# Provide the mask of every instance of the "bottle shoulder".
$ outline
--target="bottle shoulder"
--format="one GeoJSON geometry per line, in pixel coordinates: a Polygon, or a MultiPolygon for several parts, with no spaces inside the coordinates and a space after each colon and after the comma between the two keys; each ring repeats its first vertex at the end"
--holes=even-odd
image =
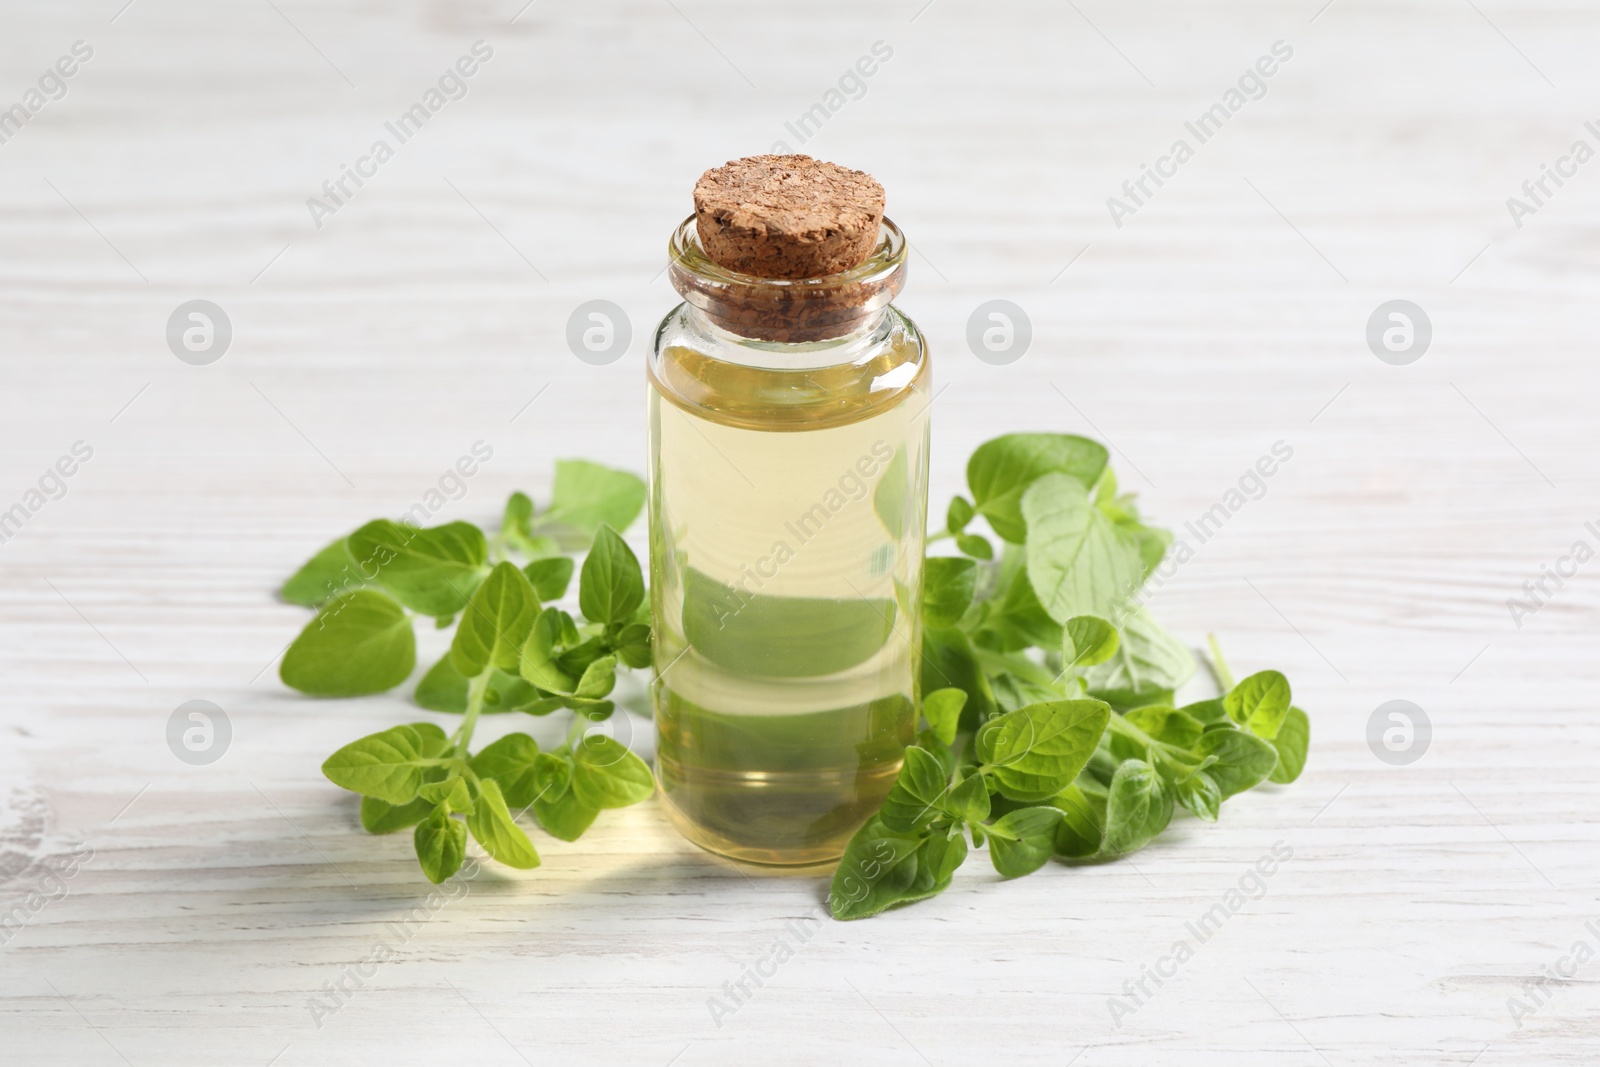
{"type": "Polygon", "coordinates": [[[662,319],[647,366],[652,386],[662,399],[692,414],[726,425],[779,432],[822,429],[856,422],[886,411],[927,387],[932,375],[926,342],[915,324],[892,306],[885,308],[881,322],[859,336],[820,344],[754,344],[706,326],[688,305],[680,305],[662,319]]]}

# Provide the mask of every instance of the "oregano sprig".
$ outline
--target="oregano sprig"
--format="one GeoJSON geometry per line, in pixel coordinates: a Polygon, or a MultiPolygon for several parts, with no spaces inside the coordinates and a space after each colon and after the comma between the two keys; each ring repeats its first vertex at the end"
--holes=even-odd
{"type": "Polygon", "coordinates": [[[322,769],[332,782],[361,796],[361,824],[375,834],[412,828],[418,861],[429,880],[442,882],[461,867],[469,835],[493,859],[517,869],[537,867],[540,856],[515,814],[531,809],[543,829],[562,840],[576,840],[604,809],[639,803],[653,791],[650,770],[628,747],[593,728],[616,711],[610,696],[619,664],[638,670],[650,665],[650,633],[642,568],[618,532],[636,519],[644,500],[644,484],[632,475],[583,461],[559,461],[550,508],[540,515],[524,493],[511,494],[500,529],[491,537],[469,522],[453,522],[425,529],[377,519],[319,552],[284,585],[284,598],[319,610],[286,652],[280,675],[287,685],[316,696],[353,696],[387,691],[409,678],[415,664],[415,620],[429,616],[439,628],[455,627],[449,651],[423,674],[413,696],[421,708],[461,716],[451,735],[430,721],[399,726],[353,741],[328,758],[322,769]],[[470,750],[480,715],[515,711],[544,716],[562,708],[573,713],[564,743],[546,752],[527,733],[509,733],[474,754],[470,750]],[[580,620],[553,603],[564,599],[576,565],[568,550],[590,544],[579,578],[580,620]]]}
{"type": "Polygon", "coordinates": [[[923,724],[884,806],[852,839],[833,878],[829,903],[836,919],[855,919],[932,896],[946,889],[971,848],[986,847],[993,867],[1007,879],[1033,873],[1053,858],[1071,863],[1115,860],[1150,843],[1164,831],[1180,806],[1203,821],[1215,821],[1225,800],[1267,782],[1291,783],[1305,765],[1310,719],[1292,703],[1289,681],[1277,671],[1261,671],[1236,683],[1212,638],[1212,666],[1223,692],[1215,698],[1175,707],[1174,695],[1195,673],[1195,657],[1142,607],[1140,591],[1173,542],[1169,532],[1143,524],[1132,494],[1120,493],[1104,447],[1071,435],[1013,434],[983,444],[967,467],[969,498],[957,495],[946,512],[946,529],[929,537],[931,543],[950,538],[961,555],[930,557],[924,571],[923,724]],[[1004,547],[999,551],[970,525],[982,517],[1004,547]]]}

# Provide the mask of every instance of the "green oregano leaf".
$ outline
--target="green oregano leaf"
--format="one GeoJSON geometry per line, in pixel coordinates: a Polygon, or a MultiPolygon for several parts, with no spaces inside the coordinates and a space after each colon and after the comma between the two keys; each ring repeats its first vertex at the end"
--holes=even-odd
{"type": "Polygon", "coordinates": [[[324,762],[322,769],[328,779],[343,788],[397,805],[406,804],[418,796],[419,790],[429,779],[428,772],[448,762],[448,740],[442,730],[434,724],[422,722],[392,728],[367,736],[343,746],[324,762]]]}
{"type": "Polygon", "coordinates": [[[917,853],[924,840],[920,835],[892,832],[874,816],[852,837],[834,874],[829,895],[829,906],[833,918],[843,920],[869,917],[897,904],[908,903],[923,896],[913,889],[918,869],[917,853]]]}
{"type": "Polygon", "coordinates": [[[279,597],[288,602],[314,608],[339,594],[365,585],[366,581],[356,569],[347,549],[345,537],[341,537],[320,550],[286,581],[279,591],[279,597]]]}
{"type": "Polygon", "coordinates": [[[1090,695],[1103,699],[1119,709],[1157,703],[1171,704],[1173,693],[1194,674],[1195,662],[1187,647],[1167,633],[1143,607],[1130,611],[1122,621],[1119,645],[1110,659],[1089,671],[1085,678],[1090,695]]]}
{"type": "Polygon", "coordinates": [[[538,866],[540,862],[537,852],[524,831],[514,822],[497,782],[493,778],[480,780],[479,793],[473,810],[467,817],[466,824],[472,835],[490,856],[502,863],[517,869],[531,869],[538,866]]]}
{"type": "Polygon", "coordinates": [[[958,730],[962,710],[967,701],[967,693],[959,688],[942,688],[927,694],[923,697],[922,713],[934,735],[946,746],[953,744],[958,730]]]}
{"type": "Polygon", "coordinates": [[[563,459],[556,461],[551,508],[538,518],[540,523],[557,523],[578,529],[586,536],[593,536],[602,525],[623,531],[637,518],[645,503],[646,489],[644,482],[633,474],[584,460],[563,459]]]}
{"type": "Polygon", "coordinates": [[[508,498],[503,514],[500,535],[505,542],[522,552],[528,552],[536,546],[532,528],[534,505],[532,499],[523,492],[515,491],[508,498]]]}
{"type": "Polygon", "coordinates": [[[1062,820],[1056,830],[1054,844],[1055,854],[1065,859],[1086,859],[1101,853],[1105,833],[1107,796],[1105,788],[1097,783],[1080,779],[1052,799],[1051,804],[1062,812],[1062,820]]]}
{"type": "Polygon", "coordinates": [[[1125,855],[1141,848],[1163,831],[1170,821],[1174,806],[1174,797],[1159,774],[1145,760],[1129,759],[1118,766],[1109,788],[1103,851],[1113,856],[1125,855]]]}
{"type": "Polygon", "coordinates": [[[358,590],[340,595],[324,605],[286,651],[279,673],[285,685],[311,695],[344,697],[383,692],[403,682],[415,667],[415,631],[402,606],[376,590],[358,590]]]}
{"type": "Polygon", "coordinates": [[[652,663],[651,627],[645,623],[631,623],[622,627],[617,634],[614,643],[617,656],[625,666],[636,669],[642,669],[650,667],[652,663]]]}
{"type": "MultiPolygon", "coordinates": [[[[448,651],[420,678],[412,697],[420,707],[433,711],[460,714],[467,710],[469,681],[456,670],[448,651]]],[[[506,713],[520,709],[540,698],[537,690],[516,674],[493,668],[481,713],[486,714],[506,713]]]]}
{"type": "Polygon", "coordinates": [[[967,695],[967,703],[962,715],[976,722],[997,710],[993,690],[977,659],[977,652],[969,636],[959,628],[938,629],[924,626],[921,684],[924,693],[946,688],[958,688],[967,695]]]}
{"type": "Polygon", "coordinates": [[[373,834],[386,834],[413,827],[430,813],[434,805],[420,798],[403,805],[395,805],[375,797],[363,796],[360,802],[360,818],[364,829],[373,834]]]}
{"type": "Polygon", "coordinates": [[[600,809],[583,803],[570,789],[557,796],[540,798],[534,802],[533,807],[540,824],[551,835],[566,841],[575,841],[588,830],[598,816],[600,809]]]}
{"type": "Polygon", "coordinates": [[[423,529],[381,518],[363,526],[348,537],[348,551],[363,574],[375,575],[375,581],[408,608],[432,616],[450,616],[462,610],[480,581],[488,574],[488,545],[481,529],[461,521],[423,529]]]}
{"type": "Polygon", "coordinates": [[[476,806],[466,779],[458,772],[452,772],[447,777],[434,781],[426,782],[419,787],[417,792],[419,798],[431,804],[448,808],[453,813],[471,814],[476,806]]]}
{"type": "MultiPolygon", "coordinates": [[[[470,761],[471,770],[481,778],[491,778],[497,781],[504,800],[512,807],[525,808],[540,794],[541,788],[549,784],[548,775],[541,775],[539,763],[541,752],[535,739],[525,733],[515,732],[506,735],[481,749],[470,761]]],[[[565,780],[561,779],[560,788],[565,789],[565,780]]]]}
{"type": "Polygon", "coordinates": [[[568,556],[554,556],[535,560],[524,566],[523,570],[541,601],[548,602],[559,600],[564,597],[575,569],[574,561],[568,556]]]}
{"type": "Polygon", "coordinates": [[[1008,879],[1032,873],[1044,865],[1052,855],[1056,831],[1062,819],[1062,812],[1052,806],[1037,806],[1017,809],[1008,813],[986,827],[991,861],[997,872],[1008,879]]]}
{"type": "Polygon", "coordinates": [[[971,503],[959,494],[952,498],[947,511],[946,529],[951,535],[961,535],[976,513],[971,503]]]}
{"type": "Polygon", "coordinates": [[[576,798],[586,805],[599,809],[620,808],[641,802],[653,794],[654,782],[647,765],[618,740],[603,734],[593,733],[583,738],[573,749],[572,791],[576,798]]]}
{"type": "Polygon", "coordinates": [[[971,774],[950,789],[943,799],[942,808],[954,817],[965,822],[978,823],[988,818],[991,810],[991,800],[984,777],[979,774],[971,774]]]}
{"type": "Polygon", "coordinates": [[[1104,663],[1114,655],[1120,643],[1119,634],[1108,620],[1092,615],[1080,615],[1068,619],[1064,626],[1064,662],[1069,669],[1084,669],[1104,663]]]}
{"type": "Polygon", "coordinates": [[[986,538],[978,534],[963,533],[956,537],[955,542],[958,550],[968,556],[985,561],[993,559],[994,553],[993,547],[986,538]]]}
{"type": "Polygon", "coordinates": [[[1227,715],[1223,700],[1219,697],[1192,703],[1177,709],[1205,726],[1221,722],[1227,722],[1227,715]]]}
{"type": "Polygon", "coordinates": [[[614,687],[617,657],[613,655],[606,655],[593,660],[585,668],[574,689],[573,695],[592,700],[597,700],[610,694],[614,687]]]}
{"type": "Polygon", "coordinates": [[[1199,818],[1209,822],[1217,821],[1223,797],[1214,779],[1205,771],[1197,771],[1176,784],[1174,788],[1177,802],[1199,818]]]}
{"type": "Polygon", "coordinates": [[[1027,538],[1027,528],[1021,512],[1022,495],[1039,477],[1052,472],[1062,472],[1077,480],[1086,491],[1097,482],[1109,456],[1104,446],[1091,440],[1071,435],[1022,433],[1005,435],[982,444],[971,457],[966,472],[976,511],[984,515],[996,533],[1009,542],[1020,544],[1027,538]]]}
{"type": "Polygon", "coordinates": [[[1149,705],[1127,711],[1124,717],[1153,739],[1183,749],[1189,749],[1198,741],[1205,728],[1204,724],[1184,711],[1161,705],[1149,705]]]}
{"type": "Polygon", "coordinates": [[[909,832],[921,830],[942,814],[940,804],[945,792],[946,778],[943,766],[935,755],[917,746],[906,748],[903,763],[893,786],[884,801],[878,815],[886,829],[897,832],[909,832]]]}
{"type": "Polygon", "coordinates": [[[1277,734],[1272,743],[1278,755],[1278,762],[1269,778],[1272,782],[1282,784],[1292,783],[1300,776],[1306,762],[1310,733],[1309,717],[1301,708],[1291,706],[1277,734]]]}
{"type": "Polygon", "coordinates": [[[1290,685],[1285,677],[1277,670],[1260,671],[1243,679],[1224,697],[1223,704],[1229,718],[1252,733],[1269,741],[1275,738],[1288,712],[1291,701],[1290,685]]]}
{"type": "Polygon", "coordinates": [[[465,608],[451,647],[451,663],[462,676],[472,678],[491,667],[512,671],[518,670],[522,649],[540,609],[539,601],[528,579],[513,563],[500,562],[478,588],[465,608]]]}
{"type": "Polygon", "coordinates": [[[1026,557],[1028,577],[1040,602],[1055,621],[1064,623],[1073,616],[1117,616],[1143,580],[1142,566],[1137,549],[1089,499],[1085,486],[1066,473],[1049,473],[1037,479],[1022,496],[1021,509],[1027,525],[1026,557]]]}
{"type": "Polygon", "coordinates": [[[956,557],[932,557],[925,561],[923,579],[923,616],[928,626],[941,628],[956,625],[973,600],[976,583],[976,565],[973,560],[956,557]]]}
{"type": "Polygon", "coordinates": [[[1267,780],[1277,765],[1278,754],[1272,743],[1246,731],[1234,728],[1225,727],[1221,729],[1207,729],[1191,751],[1198,757],[1215,756],[1216,760],[1206,771],[1216,782],[1224,799],[1245,791],[1267,780]]]}
{"type": "Polygon", "coordinates": [[[467,830],[466,824],[451,817],[448,807],[440,805],[418,824],[414,833],[414,844],[419,863],[426,877],[435,884],[443,882],[458,871],[465,857],[467,830]]]}
{"type": "Polygon", "coordinates": [[[608,525],[602,525],[597,532],[593,544],[580,572],[579,603],[585,617],[593,622],[623,624],[629,621],[644,599],[645,585],[637,558],[618,533],[608,525]]]}
{"type": "Polygon", "coordinates": [[[1047,801],[1073,782],[1089,759],[1109,721],[1110,709],[1097,699],[1051,701],[1031,705],[990,720],[976,733],[975,748],[979,759],[992,768],[992,776],[1005,796],[1020,802],[1047,801]]]}
{"type": "Polygon", "coordinates": [[[542,690],[561,693],[570,693],[575,685],[574,679],[556,664],[557,648],[564,638],[565,613],[555,608],[545,608],[536,618],[521,652],[519,670],[522,677],[542,690]]]}
{"type": "Polygon", "coordinates": [[[918,880],[933,887],[930,896],[948,887],[954,872],[964,861],[968,852],[966,841],[962,834],[960,823],[955,823],[942,832],[936,829],[922,843],[917,850],[918,880]]]}

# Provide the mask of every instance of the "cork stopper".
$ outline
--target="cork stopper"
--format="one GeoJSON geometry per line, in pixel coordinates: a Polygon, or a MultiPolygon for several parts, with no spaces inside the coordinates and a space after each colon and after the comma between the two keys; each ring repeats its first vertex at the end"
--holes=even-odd
{"type": "Polygon", "coordinates": [[[864,262],[877,247],[885,202],[883,187],[868,174],[797,154],[750,156],[704,172],[693,190],[696,226],[705,255],[727,270],[762,278],[781,279],[816,278],[848,270],[864,262]]]}

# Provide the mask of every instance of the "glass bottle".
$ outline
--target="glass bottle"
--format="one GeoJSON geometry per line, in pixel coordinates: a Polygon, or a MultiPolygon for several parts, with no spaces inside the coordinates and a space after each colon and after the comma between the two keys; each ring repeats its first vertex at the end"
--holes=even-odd
{"type": "Polygon", "coordinates": [[[671,280],[685,301],[663,318],[649,363],[650,482],[649,503],[657,778],[670,818],[689,839],[714,852],[749,862],[797,867],[837,860],[853,832],[875,812],[892,785],[916,726],[921,646],[921,577],[925,539],[931,371],[924,342],[916,326],[889,303],[904,285],[907,245],[899,229],[883,218],[875,251],[855,268],[814,279],[765,279],[729,271],[706,257],[691,215],[669,242],[671,280]]]}

